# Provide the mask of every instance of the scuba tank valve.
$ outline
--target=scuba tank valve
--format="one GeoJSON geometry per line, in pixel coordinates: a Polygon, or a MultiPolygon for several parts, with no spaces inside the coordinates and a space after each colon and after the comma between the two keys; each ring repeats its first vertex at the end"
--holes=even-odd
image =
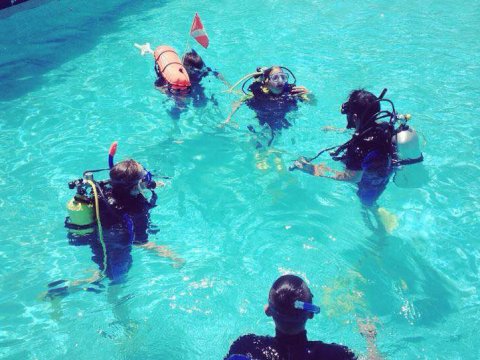
{"type": "Polygon", "coordinates": [[[66,204],[68,215],[66,219],[65,224],[70,233],[77,235],[84,235],[92,233],[94,230],[95,221],[94,216],[94,205],[92,199],[87,195],[86,188],[86,181],[93,180],[93,175],[91,172],[87,172],[84,178],[75,180],[69,183],[68,185],[70,189],[74,189],[76,186],[77,192],[66,204]]]}

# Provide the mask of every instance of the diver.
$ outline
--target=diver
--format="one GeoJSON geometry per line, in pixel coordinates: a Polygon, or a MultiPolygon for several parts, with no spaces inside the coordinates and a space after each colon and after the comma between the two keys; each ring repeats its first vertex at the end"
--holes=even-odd
{"type": "MultiPolygon", "coordinates": [[[[244,102],[248,107],[255,111],[260,126],[268,131],[267,140],[267,146],[271,145],[274,139],[275,135],[283,129],[289,128],[291,124],[286,117],[288,113],[297,109],[297,105],[299,101],[309,101],[308,92],[306,87],[296,85],[296,78],[290,70],[282,66],[272,66],[267,68],[263,67],[257,68],[256,72],[245,76],[229,89],[232,90],[243,81],[242,90],[246,95],[238,101],[233,103],[231,112],[223,123],[225,124],[229,122],[234,114],[244,102]],[[245,86],[252,78],[253,81],[245,92],[245,86]],[[290,75],[293,79],[293,83],[289,83],[290,75]]],[[[247,128],[252,132],[257,133],[250,124],[247,128]]],[[[261,143],[257,143],[257,147],[261,147],[261,143]]]]}
{"type": "MultiPolygon", "coordinates": [[[[69,216],[65,219],[65,225],[69,232],[69,243],[76,246],[89,245],[93,253],[92,259],[99,267],[100,271],[86,282],[97,283],[106,276],[113,283],[120,283],[124,281],[132,263],[131,249],[135,245],[150,250],[161,256],[172,260],[174,266],[180,266],[185,262],[165,246],[158,245],[148,239],[149,233],[154,233],[155,229],[151,226],[149,212],[156,204],[157,196],[154,189],[165,184],[153,180],[153,175],[135,160],[130,159],[114,164],[114,157],[118,143],[114,142],[110,148],[109,157],[109,169],[89,170],[85,171],[83,178],[70,182],[69,187],[76,190],[76,194],[67,204],[69,216]],[[93,180],[93,173],[109,170],[109,179],[101,181],[93,180]],[[147,199],[149,193],[152,195],[147,199]]],[[[49,292],[56,292],[52,285],[49,292]]],[[[82,284],[81,280],[71,284],[82,284]]],[[[64,287],[64,283],[58,283],[54,286],[60,285],[64,287]]]]}
{"type": "MultiPolygon", "coordinates": [[[[357,359],[354,353],[346,347],[334,343],[330,344],[319,341],[308,340],[305,328],[307,320],[311,319],[320,312],[320,308],[312,303],[313,296],[307,284],[300,278],[294,275],[283,275],[274,282],[270,290],[268,298],[268,305],[265,305],[265,313],[268,317],[272,317],[275,324],[275,336],[260,336],[253,334],[244,335],[234,341],[224,359],[229,360],[307,360],[321,359],[337,360],[357,359]]],[[[374,340],[370,343],[375,346],[374,340]]]]}
{"type": "Polygon", "coordinates": [[[337,180],[355,182],[358,186],[357,194],[365,210],[364,214],[369,224],[374,227],[369,216],[369,212],[373,214],[379,226],[377,229],[390,231],[397,226],[396,219],[384,209],[377,206],[377,201],[385,189],[393,172],[407,165],[420,163],[424,160],[418,144],[418,137],[405,135],[415,133],[406,123],[410,116],[396,113],[393,103],[389,100],[383,98],[387,90],[385,88],[379,97],[363,89],[359,89],[351,92],[346,102],[342,104],[341,111],[347,118],[347,128],[356,130],[351,139],[342,145],[329,148],[321,151],[314,158],[308,159],[301,157],[294,163],[290,170],[298,169],[311,175],[331,178],[337,180]],[[333,160],[342,162],[345,166],[345,171],[338,171],[321,164],[310,163],[324,152],[335,149],[331,154],[333,160]],[[392,107],[391,111],[381,110],[381,102],[387,102],[392,107]],[[409,158],[405,158],[403,153],[406,148],[410,149],[409,158]],[[389,121],[380,121],[387,117],[389,121]],[[399,122],[400,126],[394,127],[399,122]]]}
{"type": "MultiPolygon", "coordinates": [[[[154,69],[157,75],[157,78],[154,84],[156,89],[172,98],[175,103],[175,107],[170,110],[172,117],[178,119],[182,111],[186,110],[189,102],[192,101],[192,105],[196,108],[204,108],[210,100],[214,106],[218,106],[218,102],[212,94],[209,99],[205,94],[205,89],[201,81],[211,75],[224,83],[228,88],[230,85],[221,73],[206,66],[203,60],[197,52],[193,49],[184,54],[179,65],[184,66],[178,70],[183,71],[184,68],[188,78],[183,79],[182,86],[174,86],[168,81],[164,75],[165,70],[169,64],[162,70],[157,62],[159,55],[155,56],[155,51],[152,50],[149,43],[142,45],[134,44],[141,52],[141,56],[147,53],[153,54],[156,60],[154,69]]],[[[170,50],[166,50],[168,53],[170,50]]]]}

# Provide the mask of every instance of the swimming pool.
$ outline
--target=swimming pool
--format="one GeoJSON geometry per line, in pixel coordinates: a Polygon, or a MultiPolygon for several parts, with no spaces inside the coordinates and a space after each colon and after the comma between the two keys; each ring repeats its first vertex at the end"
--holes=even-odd
{"type": "Polygon", "coordinates": [[[262,314],[269,287],[278,275],[291,271],[307,279],[323,312],[308,324],[309,336],[329,342],[340,342],[361,353],[366,346],[356,327],[356,318],[378,317],[378,346],[388,359],[478,359],[479,281],[478,219],[480,215],[478,149],[479,127],[477,123],[480,70],[477,60],[480,6],[478,1],[462,6],[453,1],[335,2],[306,1],[222,2],[208,1],[200,6],[191,1],[102,1],[100,5],[84,0],[72,2],[58,0],[25,10],[19,5],[0,12],[0,150],[0,215],[4,220],[1,229],[0,356],[7,359],[154,359],[221,359],[234,339],[245,333],[272,334],[274,325],[262,314]],[[38,300],[52,280],[86,278],[95,268],[89,248],[69,246],[63,224],[66,203],[74,193],[66,185],[88,168],[105,168],[108,147],[113,140],[119,140],[118,158],[134,157],[156,172],[174,177],[159,194],[159,206],[152,211],[152,219],[160,231],[151,240],[169,246],[187,261],[181,270],[141,249],[135,249],[127,283],[108,287],[101,293],[80,292],[52,302],[38,300]],[[399,227],[389,236],[378,236],[364,226],[354,186],[285,170],[298,155],[314,155],[319,149],[346,141],[348,135],[322,132],[324,125],[344,126],[344,119],[337,110],[352,88],[364,87],[378,94],[384,86],[399,110],[413,114],[412,124],[426,137],[423,148],[431,182],[423,188],[406,190],[390,184],[379,202],[399,218],[399,227]],[[212,42],[208,50],[197,48],[208,65],[221,71],[232,82],[261,65],[282,64],[292,69],[298,80],[316,95],[316,105],[303,104],[289,119],[295,124],[278,138],[269,153],[257,151],[247,125],[255,123],[254,114],[245,106],[233,118],[239,127],[220,127],[236,97],[224,92],[225,86],[213,80],[205,84],[207,95],[214,95],[219,106],[210,101],[205,108],[190,108],[173,121],[169,113],[172,103],[152,87],[155,76],[151,59],[139,56],[133,42],[166,43],[183,50],[192,16],[198,10],[212,42]]]}

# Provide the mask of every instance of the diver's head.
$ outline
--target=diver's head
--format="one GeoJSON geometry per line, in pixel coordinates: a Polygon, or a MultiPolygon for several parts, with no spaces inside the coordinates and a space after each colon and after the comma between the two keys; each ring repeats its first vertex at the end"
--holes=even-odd
{"type": "Polygon", "coordinates": [[[183,58],[183,64],[187,71],[198,71],[203,69],[205,65],[202,59],[195,50],[192,49],[192,50],[186,53],[183,58]]]}
{"type": "Polygon", "coordinates": [[[297,334],[305,330],[305,325],[308,319],[313,318],[314,314],[320,311],[318,307],[312,304],[313,295],[305,282],[300,277],[293,275],[283,275],[275,281],[270,289],[268,303],[265,308],[266,315],[272,317],[275,323],[276,329],[283,333],[292,335],[297,334]]]}
{"type": "Polygon", "coordinates": [[[130,195],[134,196],[138,195],[141,191],[139,188],[139,184],[141,184],[147,173],[141,164],[132,159],[122,161],[114,165],[110,170],[110,178],[113,190],[117,193],[121,195],[130,195]]]}
{"type": "Polygon", "coordinates": [[[264,80],[265,84],[270,92],[276,95],[281,94],[285,89],[289,77],[288,73],[285,73],[281,67],[277,66],[273,66],[264,71],[264,80]]]}
{"type": "Polygon", "coordinates": [[[380,111],[380,103],[378,100],[377,96],[370,92],[363,89],[358,89],[351,92],[346,102],[342,104],[341,113],[347,115],[347,128],[354,128],[357,130],[365,129],[373,120],[373,116],[380,111]]]}

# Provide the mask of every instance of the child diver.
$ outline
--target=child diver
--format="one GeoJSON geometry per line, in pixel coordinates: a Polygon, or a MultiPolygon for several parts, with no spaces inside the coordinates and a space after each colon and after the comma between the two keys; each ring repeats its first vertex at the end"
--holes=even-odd
{"type": "MultiPolygon", "coordinates": [[[[238,101],[233,103],[231,112],[223,124],[228,123],[241,104],[246,103],[248,107],[254,110],[261,126],[269,129],[269,133],[267,146],[271,145],[275,136],[281,129],[290,127],[291,123],[286,119],[286,115],[291,111],[296,110],[298,101],[309,101],[307,95],[309,92],[305,86],[296,86],[296,78],[290,70],[282,66],[273,66],[266,68],[258,68],[257,72],[247,75],[237,82],[230,90],[232,90],[243,81],[242,90],[246,95],[238,101]],[[249,86],[247,91],[243,90],[250,79],[254,80],[249,86]],[[293,85],[288,82],[290,75],[294,79],[293,85]]],[[[255,132],[251,124],[248,130],[255,132]]],[[[257,148],[262,145],[257,144],[257,148]]]]}
{"type": "MultiPolygon", "coordinates": [[[[170,111],[172,117],[178,119],[182,111],[186,110],[188,103],[191,99],[194,107],[205,107],[210,99],[215,106],[219,105],[213,95],[208,99],[205,94],[205,89],[201,83],[203,79],[211,75],[223,82],[228,88],[230,85],[222,74],[206,66],[203,60],[195,50],[192,49],[183,55],[181,62],[188,75],[189,81],[188,85],[182,89],[173,89],[163,75],[159,67],[155,63],[155,70],[157,78],[154,84],[156,89],[172,97],[175,103],[175,107],[170,111]]],[[[147,53],[155,54],[151,48],[149,42],[143,45],[134,44],[141,52],[141,56],[147,53]]]]}
{"type": "Polygon", "coordinates": [[[391,232],[398,224],[395,216],[377,205],[377,201],[385,189],[394,170],[406,165],[420,163],[424,159],[417,142],[413,143],[418,137],[412,137],[400,144],[399,139],[404,139],[406,134],[411,134],[415,131],[406,125],[409,115],[397,114],[391,101],[383,98],[387,90],[385,88],[379,97],[363,89],[359,89],[351,92],[346,102],[342,104],[341,111],[347,118],[347,129],[356,129],[351,139],[344,144],[323,150],[317,154],[314,158],[308,159],[300,157],[289,170],[297,169],[315,176],[326,177],[341,181],[348,181],[357,183],[358,187],[357,194],[364,208],[364,214],[368,224],[374,228],[368,213],[373,214],[380,230],[391,232]],[[345,166],[345,171],[336,171],[322,164],[310,163],[324,152],[335,149],[331,154],[333,160],[342,162],[345,166]],[[414,149],[410,154],[416,153],[411,159],[400,158],[404,148],[414,149]],[[380,102],[388,102],[392,107],[392,111],[381,111],[380,102]],[[388,122],[379,122],[384,118],[389,118],[388,122]],[[401,124],[398,128],[394,126],[399,120],[401,124]]]}
{"type": "MultiPolygon", "coordinates": [[[[100,273],[87,280],[72,282],[70,287],[87,282],[99,285],[98,281],[105,277],[109,278],[112,283],[120,283],[124,281],[132,263],[131,249],[133,245],[145,248],[173,261],[174,266],[180,266],[185,262],[166,247],[158,245],[148,239],[150,221],[149,210],[156,206],[157,195],[154,190],[158,186],[163,186],[163,182],[154,182],[152,174],[139,163],[132,159],[113,164],[113,160],[116,150],[117,143],[115,141],[110,148],[109,158],[109,171],[110,179],[105,181],[93,181],[93,173],[108,169],[85,171],[83,178],[68,183],[71,189],[76,188],[77,192],[67,205],[69,215],[65,221],[65,225],[69,230],[69,243],[76,246],[89,245],[93,253],[92,259],[99,267],[100,273]],[[147,201],[148,192],[152,194],[147,201]]],[[[69,292],[69,288],[63,287],[61,291],[53,287],[64,283],[58,281],[51,285],[50,294],[69,292]]]]}

